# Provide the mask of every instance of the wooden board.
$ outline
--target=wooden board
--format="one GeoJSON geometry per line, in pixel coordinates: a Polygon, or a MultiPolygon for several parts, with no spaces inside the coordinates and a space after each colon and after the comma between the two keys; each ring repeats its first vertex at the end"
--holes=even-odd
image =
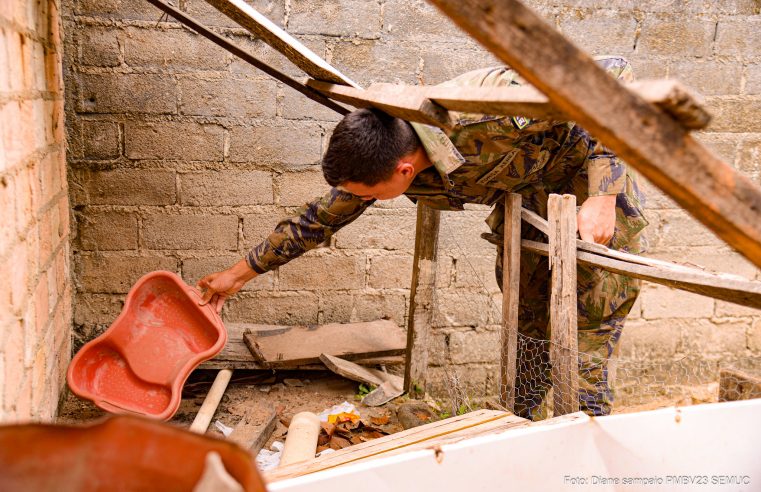
{"type": "Polygon", "coordinates": [[[521,206],[522,198],[520,194],[510,193],[505,196],[504,211],[504,234],[509,240],[504,242],[502,267],[503,271],[502,282],[503,287],[500,368],[500,376],[499,399],[502,406],[514,411],[517,370],[517,347],[520,273],[521,239],[521,206]]]}
{"type": "MultiPolygon", "coordinates": [[[[576,258],[581,263],[601,268],[605,270],[667,286],[753,308],[761,309],[761,282],[749,280],[726,274],[714,274],[697,269],[655,260],[652,264],[647,264],[649,258],[637,257],[644,261],[635,263],[584,251],[576,251],[576,258]]],[[[523,249],[547,256],[548,252],[548,244],[526,240],[522,240],[521,244],[523,249]]]]}
{"type": "Polygon", "coordinates": [[[434,300],[436,281],[440,211],[422,204],[417,204],[417,213],[415,242],[406,343],[406,361],[404,381],[404,391],[414,398],[422,398],[426,390],[430,334],[435,309],[434,300]]]}
{"type": "Polygon", "coordinates": [[[242,0],[205,0],[211,5],[241,26],[260,38],[269,45],[284,55],[290,61],[311,77],[320,80],[358,87],[356,84],[301,43],[242,0]]]}
{"type": "Polygon", "coordinates": [[[254,457],[258,454],[274,431],[277,424],[277,413],[273,410],[269,412],[262,412],[261,409],[251,408],[244,415],[239,422],[234,428],[228,439],[234,442],[250,452],[254,457]]]}
{"type": "Polygon", "coordinates": [[[249,338],[249,344],[256,344],[263,360],[257,361],[271,368],[298,365],[320,363],[320,354],[325,353],[349,360],[403,354],[406,346],[406,338],[404,332],[391,320],[378,320],[370,322],[361,323],[282,327],[277,330],[253,330],[243,334],[244,338],[249,338]]]}
{"type": "Polygon", "coordinates": [[[756,265],[761,267],[761,188],[694,139],[683,126],[657,107],[621,85],[596,64],[594,60],[566,39],[554,28],[518,0],[430,0],[459,26],[548,97],[551,103],[565,114],[567,119],[577,122],[705,225],[756,265]]]}
{"type": "Polygon", "coordinates": [[[265,474],[265,481],[270,482],[296,477],[374,457],[386,456],[391,452],[397,450],[406,451],[409,446],[452,434],[456,432],[474,428],[497,420],[507,425],[526,422],[526,420],[506,412],[490,410],[479,410],[467,414],[427,424],[390,435],[345,448],[305,463],[290,465],[265,474]]]}
{"type": "MultiPolygon", "coordinates": [[[[462,112],[502,115],[520,115],[533,118],[546,119],[554,119],[563,118],[563,113],[554,106],[547,97],[535,88],[530,86],[498,87],[417,86],[383,83],[374,83],[364,93],[365,101],[382,98],[386,95],[403,94],[407,100],[429,100],[447,110],[462,112]]],[[[641,80],[625,86],[648,102],[657,106],[666,112],[686,128],[693,129],[701,129],[707,126],[711,118],[700,98],[676,80],[641,80]]],[[[363,99],[355,97],[355,102],[363,99]]]]}
{"type": "Polygon", "coordinates": [[[579,411],[579,361],[577,327],[577,277],[575,240],[576,236],[576,200],[574,195],[564,195],[550,194],[548,204],[549,246],[549,265],[551,270],[550,295],[550,349],[551,375],[553,391],[553,415],[558,416],[579,411]]]}
{"type": "MultiPolygon", "coordinates": [[[[247,323],[229,323],[225,324],[228,334],[228,341],[221,353],[214,358],[201,364],[199,369],[208,370],[228,368],[252,370],[265,370],[270,368],[255,360],[244,342],[243,335],[246,330],[261,331],[267,330],[279,331],[290,327],[281,325],[267,325],[247,323]]],[[[370,357],[352,361],[364,366],[376,366],[381,365],[396,366],[404,364],[404,356],[386,356],[382,357],[370,357]]],[[[279,365],[277,369],[321,370],[325,371],[325,365],[317,361],[309,364],[279,365]]]]}
{"type": "Polygon", "coordinates": [[[402,379],[401,377],[386,373],[378,369],[364,367],[350,361],[326,354],[321,354],[319,358],[327,368],[333,372],[353,381],[370,384],[378,386],[387,381],[395,381],[401,389],[402,385],[402,379]]]}

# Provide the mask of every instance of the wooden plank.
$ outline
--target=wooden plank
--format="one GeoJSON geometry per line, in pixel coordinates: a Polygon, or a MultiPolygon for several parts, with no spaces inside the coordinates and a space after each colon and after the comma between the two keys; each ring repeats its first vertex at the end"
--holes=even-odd
{"type": "Polygon", "coordinates": [[[244,333],[244,338],[249,337],[248,345],[255,344],[268,367],[273,368],[288,366],[319,363],[320,354],[327,353],[347,360],[404,354],[406,339],[403,331],[391,320],[378,320],[373,322],[344,324],[339,323],[320,325],[284,327],[278,331],[269,329],[244,333]]]}
{"type": "Polygon", "coordinates": [[[549,242],[551,278],[550,309],[550,346],[551,375],[553,390],[553,415],[558,416],[579,411],[578,384],[577,294],[576,255],[575,241],[576,233],[576,200],[574,195],[563,195],[551,194],[548,203],[549,242]]]}
{"type": "MultiPolygon", "coordinates": [[[[637,257],[644,261],[636,263],[583,251],[577,251],[576,255],[578,262],[623,275],[714,298],[757,309],[761,309],[761,282],[748,280],[730,274],[715,274],[692,268],[657,261],[652,264],[647,264],[649,258],[637,257]]],[[[523,249],[547,256],[548,252],[548,244],[523,239],[521,244],[523,249]]]]}
{"type": "MultiPolygon", "coordinates": [[[[363,367],[346,360],[326,354],[321,354],[320,359],[325,365],[329,369],[333,372],[353,381],[379,386],[388,379],[386,376],[392,376],[377,369],[363,367]]],[[[402,379],[397,376],[394,377],[402,379]]]]}
{"type": "MultiPolygon", "coordinates": [[[[372,97],[379,97],[384,94],[403,94],[408,98],[427,99],[450,111],[500,115],[520,115],[532,118],[545,119],[558,119],[564,117],[562,112],[555,107],[545,95],[532,86],[496,87],[417,86],[383,83],[376,83],[371,85],[365,93],[372,97]]],[[[628,84],[627,88],[641,97],[646,101],[659,107],[686,128],[695,130],[705,128],[711,119],[700,98],[678,81],[667,79],[665,80],[644,80],[628,84]]]]}
{"type": "Polygon", "coordinates": [[[551,103],[598,138],[608,147],[754,264],[761,267],[761,189],[747,177],[724,162],[689,135],[688,131],[663,111],[623,87],[585,54],[518,0],[430,0],[463,29],[547,96],[551,103]]]}
{"type": "Polygon", "coordinates": [[[352,87],[313,80],[308,80],[307,85],[330,98],[360,108],[374,107],[394,116],[409,121],[431,125],[446,129],[451,128],[453,124],[448,111],[435,103],[413,91],[407,90],[409,86],[389,85],[388,90],[380,91],[368,91],[352,87]]]}
{"type": "MultiPolygon", "coordinates": [[[[228,333],[228,341],[222,352],[212,359],[201,364],[199,370],[210,370],[227,368],[253,370],[263,370],[270,369],[267,365],[256,361],[245,344],[243,334],[246,330],[257,331],[269,330],[278,331],[288,328],[288,326],[278,325],[267,325],[248,323],[227,323],[225,326],[228,333]]],[[[393,356],[371,357],[354,360],[357,364],[369,366],[376,366],[380,365],[395,366],[403,364],[404,360],[403,356],[393,356]]],[[[308,364],[279,365],[277,369],[321,370],[325,370],[325,367],[319,360],[308,364]]]]}
{"type": "Polygon", "coordinates": [[[440,212],[422,204],[418,204],[415,243],[407,333],[405,377],[404,382],[404,389],[412,398],[422,398],[426,390],[429,343],[430,333],[435,309],[434,300],[436,281],[440,212]]]}
{"type": "Polygon", "coordinates": [[[371,457],[386,456],[386,453],[466,429],[471,429],[498,420],[505,422],[521,422],[525,420],[506,412],[489,410],[480,410],[466,414],[434,422],[352,446],[337,451],[305,463],[287,466],[265,473],[265,481],[272,482],[292,478],[343,465],[371,457]]]}
{"type": "Polygon", "coordinates": [[[504,212],[504,236],[509,239],[503,243],[502,280],[503,289],[501,340],[499,400],[502,406],[509,409],[514,409],[517,369],[517,344],[519,300],[521,240],[521,194],[510,193],[505,195],[504,212]]]}
{"type": "Polygon", "coordinates": [[[314,79],[357,87],[359,86],[301,43],[242,0],[205,0],[211,5],[250,32],[258,37],[285,56],[290,61],[314,79]]]}
{"type": "Polygon", "coordinates": [[[761,378],[740,370],[732,368],[721,368],[719,380],[719,401],[734,401],[761,398],[761,378]]]}
{"type": "Polygon", "coordinates": [[[188,27],[234,55],[295,90],[301,93],[310,99],[343,115],[349,113],[347,109],[330,100],[318,92],[297,81],[259,60],[237,45],[207,28],[199,22],[182,11],[159,0],[147,0],[152,4],[188,27]]]}
{"type": "Polygon", "coordinates": [[[258,454],[274,431],[277,424],[277,413],[273,410],[267,413],[263,413],[260,408],[250,408],[243,416],[240,421],[234,428],[228,439],[234,442],[250,452],[254,457],[258,454]]]}

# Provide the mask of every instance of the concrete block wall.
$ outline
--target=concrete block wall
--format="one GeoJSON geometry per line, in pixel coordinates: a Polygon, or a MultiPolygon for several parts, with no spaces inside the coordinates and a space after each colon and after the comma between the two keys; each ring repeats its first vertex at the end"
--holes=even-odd
{"type": "MultiPolygon", "coordinates": [[[[99,332],[118,314],[126,290],[142,273],[160,268],[179,272],[189,283],[233,263],[268,233],[276,221],[325,189],[318,166],[337,116],[267,77],[171,20],[157,23],[161,13],[143,0],[62,0],[67,33],[65,66],[71,197],[75,215],[73,251],[76,287],[74,324],[75,347],[99,332]]],[[[706,96],[716,121],[699,137],[732,164],[758,181],[761,134],[757,116],[761,102],[761,56],[757,48],[761,6],[757,0],[710,2],[691,0],[614,0],[605,4],[583,0],[532,0],[527,3],[591,53],[616,53],[630,58],[640,78],[678,76],[706,96]]],[[[225,320],[271,323],[312,323],[367,320],[384,316],[403,324],[408,310],[415,210],[405,198],[379,204],[334,237],[330,244],[275,272],[256,279],[224,309],[225,320]]],[[[462,72],[499,63],[423,0],[254,0],[255,7],[358,82],[438,83],[462,72]]],[[[488,210],[474,206],[463,213],[446,213],[442,225],[437,321],[432,358],[434,375],[441,381],[446,371],[459,371],[475,393],[493,391],[498,349],[499,297],[492,271],[495,248],[479,238],[488,210]]],[[[711,357],[715,360],[761,355],[761,317],[758,312],[655,286],[646,286],[622,341],[622,364],[647,358],[711,357]]],[[[651,254],[755,277],[758,272],[650,186],[651,254]]],[[[286,73],[301,76],[292,65],[200,0],[180,0],[180,7],[286,73]]]]}
{"type": "Polygon", "coordinates": [[[66,171],[64,110],[61,60],[63,48],[60,21],[60,4],[54,0],[4,0],[0,5],[0,213],[3,223],[0,229],[0,266],[4,279],[0,287],[0,422],[37,420],[48,421],[55,415],[71,350],[72,289],[69,246],[70,212],[66,171]]]}

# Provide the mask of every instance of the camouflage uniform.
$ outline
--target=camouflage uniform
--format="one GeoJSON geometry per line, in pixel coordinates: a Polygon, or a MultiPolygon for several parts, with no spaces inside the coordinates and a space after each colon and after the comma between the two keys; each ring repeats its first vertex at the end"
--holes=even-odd
{"type": "MultiPolygon", "coordinates": [[[[522,194],[523,206],[547,217],[547,196],[552,193],[573,193],[579,205],[589,196],[616,194],[616,229],[610,247],[636,253],[643,251],[644,243],[640,233],[647,223],[642,213],[641,200],[635,177],[624,164],[575,123],[564,121],[532,120],[517,116],[488,116],[480,114],[456,113],[452,116],[457,123],[448,136],[437,129],[413,123],[433,166],[419,173],[405,194],[413,201],[443,210],[462,210],[464,203],[497,205],[486,221],[494,233],[502,235],[504,217],[502,204],[505,191],[522,194]]],[[[639,292],[639,281],[597,269],[578,266],[578,302],[580,382],[580,405],[584,411],[596,415],[609,414],[612,394],[607,381],[607,360],[613,354],[625,320],[639,292]]],[[[524,251],[521,260],[520,328],[519,365],[515,413],[537,419],[549,385],[549,363],[547,359],[549,281],[547,259],[524,251]],[[533,343],[539,350],[530,350],[533,343]]],[[[282,221],[268,238],[252,250],[247,257],[249,265],[260,274],[285,263],[322,243],[338,230],[358,217],[373,203],[334,188],[324,196],[305,205],[296,216],[282,221]]],[[[499,67],[470,72],[443,84],[463,86],[512,86],[524,83],[514,71],[499,67]]],[[[627,82],[632,76],[630,65],[622,58],[606,57],[597,60],[610,74],[627,82]]],[[[524,238],[547,241],[540,232],[524,223],[522,234],[524,238]]],[[[501,288],[502,250],[498,248],[496,275],[501,288]]]]}

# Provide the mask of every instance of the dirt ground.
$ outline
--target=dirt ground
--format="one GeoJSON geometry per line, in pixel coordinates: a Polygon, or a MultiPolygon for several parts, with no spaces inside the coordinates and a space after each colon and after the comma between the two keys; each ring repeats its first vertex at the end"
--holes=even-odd
{"type": "MultiPolygon", "coordinates": [[[[367,407],[355,398],[358,392],[359,384],[326,371],[279,371],[275,374],[258,371],[235,371],[206,434],[224,437],[214,424],[217,419],[226,426],[234,428],[248,410],[253,409],[255,416],[263,418],[273,410],[280,410],[281,420],[286,422],[295,414],[302,411],[317,413],[346,401],[356,406],[363,420],[388,416],[388,424],[376,426],[390,434],[403,430],[396,417],[396,407],[406,399],[401,397],[379,407],[367,407]],[[303,386],[293,386],[294,382],[303,386]]],[[[184,428],[189,427],[200,407],[215,375],[215,371],[195,371],[184,386],[182,401],[179,410],[169,423],[184,428]]],[[[102,417],[106,414],[90,402],[81,400],[67,390],[67,394],[59,412],[58,423],[81,423],[102,417]]],[[[283,441],[287,428],[282,422],[278,422],[277,427],[265,447],[269,448],[274,440],[283,441]]]]}

